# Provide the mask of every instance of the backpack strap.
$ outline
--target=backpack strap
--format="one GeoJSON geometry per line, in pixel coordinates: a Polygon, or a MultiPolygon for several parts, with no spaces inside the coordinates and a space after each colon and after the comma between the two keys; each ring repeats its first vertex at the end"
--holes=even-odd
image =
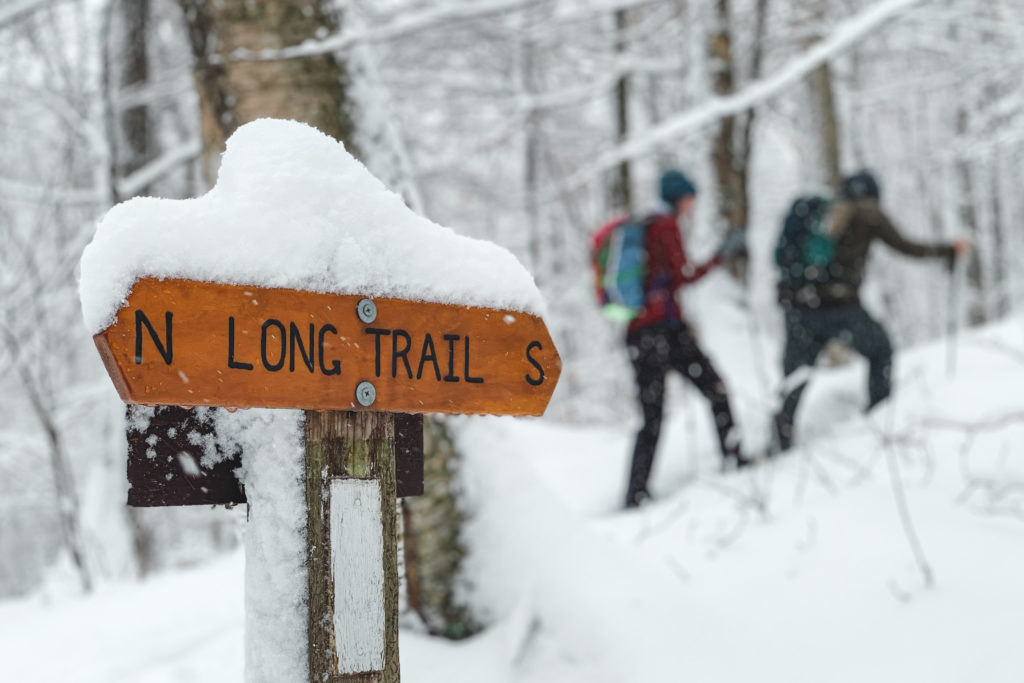
{"type": "Polygon", "coordinates": [[[838,243],[846,234],[856,209],[854,203],[846,200],[835,202],[829,217],[829,223],[827,231],[834,243],[838,243]]]}

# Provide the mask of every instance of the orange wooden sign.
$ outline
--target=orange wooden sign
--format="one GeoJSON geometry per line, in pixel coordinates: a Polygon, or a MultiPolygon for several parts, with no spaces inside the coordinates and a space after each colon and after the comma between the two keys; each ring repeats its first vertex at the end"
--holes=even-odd
{"type": "Polygon", "coordinates": [[[538,415],[543,414],[560,374],[561,360],[541,318],[519,312],[441,304],[179,280],[143,279],[136,283],[112,325],[94,337],[108,372],[124,402],[155,405],[251,407],[485,414],[538,415]]]}

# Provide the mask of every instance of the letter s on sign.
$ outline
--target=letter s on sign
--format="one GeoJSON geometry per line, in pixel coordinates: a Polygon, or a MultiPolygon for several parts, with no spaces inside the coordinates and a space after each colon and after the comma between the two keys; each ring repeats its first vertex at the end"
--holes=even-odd
{"type": "Polygon", "coordinates": [[[531,341],[528,345],[526,351],[526,358],[537,370],[539,377],[533,377],[529,374],[525,375],[526,382],[532,386],[538,386],[544,382],[545,378],[544,370],[540,363],[531,356],[531,351],[535,348],[539,350],[543,350],[542,344],[538,341],[531,341]]]}

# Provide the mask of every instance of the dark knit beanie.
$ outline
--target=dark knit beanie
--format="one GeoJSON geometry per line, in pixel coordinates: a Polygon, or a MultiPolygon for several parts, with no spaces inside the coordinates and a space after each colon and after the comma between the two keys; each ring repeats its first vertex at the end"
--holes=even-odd
{"type": "Polygon", "coordinates": [[[868,197],[878,200],[880,199],[880,188],[874,176],[869,171],[859,171],[843,179],[842,183],[841,192],[842,197],[849,200],[855,200],[868,197]]]}
{"type": "Polygon", "coordinates": [[[665,170],[661,177],[660,184],[660,196],[667,203],[674,206],[679,199],[696,194],[696,186],[681,172],[675,169],[665,170]]]}

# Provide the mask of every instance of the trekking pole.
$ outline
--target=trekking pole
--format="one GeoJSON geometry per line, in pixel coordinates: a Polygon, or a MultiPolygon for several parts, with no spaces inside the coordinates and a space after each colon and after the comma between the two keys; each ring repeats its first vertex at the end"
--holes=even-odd
{"type": "Polygon", "coordinates": [[[961,259],[958,253],[949,263],[950,291],[947,327],[947,376],[950,380],[955,377],[960,313],[960,301],[962,288],[959,275],[963,269],[959,264],[961,259]]]}

